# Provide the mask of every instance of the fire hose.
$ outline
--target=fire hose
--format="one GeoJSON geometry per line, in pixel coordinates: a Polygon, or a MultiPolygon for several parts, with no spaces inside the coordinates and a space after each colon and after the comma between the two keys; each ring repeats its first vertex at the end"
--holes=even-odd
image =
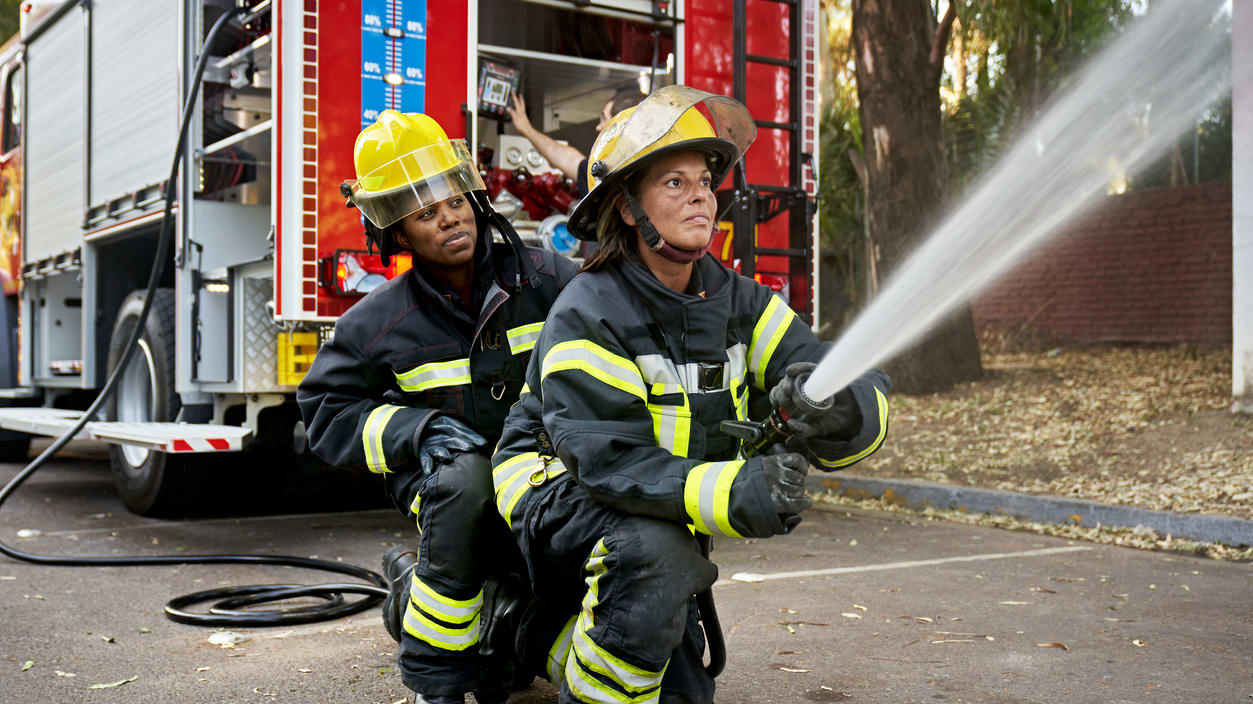
{"type": "MultiPolygon", "coordinates": [[[[225,587],[178,596],[165,603],[165,615],[174,622],[203,626],[263,627],[286,626],[337,619],[374,607],[389,593],[384,576],[363,567],[307,557],[274,555],[223,554],[96,557],[43,555],[26,552],[0,541],[0,554],[18,561],[41,565],[67,567],[147,567],[196,564],[245,564],[296,567],[345,575],[368,583],[330,583],[317,585],[275,584],[225,587]],[[262,609],[252,608],[260,604],[312,597],[323,603],[262,609]],[[191,611],[188,607],[214,601],[206,612],[191,611]],[[347,593],[362,596],[355,600],[345,600],[347,593]]],[[[141,312],[123,353],[94,400],[71,428],[58,437],[0,489],[0,508],[19,487],[78,434],[115,392],[123,371],[138,348],[173,237],[173,206],[177,192],[177,179],[194,106],[209,57],[208,47],[231,19],[242,18],[246,22],[257,17],[245,8],[236,8],[218,18],[206,35],[185,99],[182,120],[169,177],[166,183],[162,224],[141,312]]],[[[712,678],[718,676],[726,662],[725,644],[710,589],[696,595],[710,651],[710,662],[705,669],[712,678]]],[[[768,418],[758,429],[764,434],[776,433],[782,426],[768,418]]],[[[701,550],[707,557],[711,546],[708,536],[699,535],[701,550]]],[[[736,432],[751,433],[751,429],[741,428],[736,432]]]]}
{"type": "MultiPolygon", "coordinates": [[[[54,556],[26,553],[0,541],[0,554],[19,561],[50,566],[156,566],[194,564],[253,564],[296,567],[332,572],[363,580],[370,584],[344,583],[313,585],[255,585],[208,590],[174,598],[165,605],[166,616],[176,622],[205,626],[274,626],[307,623],[337,618],[359,612],[378,604],[388,594],[386,580],[379,574],[358,566],[297,556],[229,554],[99,557],[54,556]],[[315,605],[270,609],[247,609],[255,604],[313,596],[323,601],[315,605]],[[219,600],[205,613],[188,611],[186,607],[212,600],[219,600]],[[360,594],[362,598],[350,601],[344,599],[343,594],[360,594]]],[[[164,213],[153,264],[139,318],[119,360],[99,393],[74,426],[57,438],[0,490],[0,505],[37,470],[66,445],[96,414],[115,391],[124,370],[138,347],[159,281],[163,262],[168,258],[173,232],[172,210],[177,191],[177,178],[194,106],[209,57],[208,47],[231,19],[242,18],[245,24],[256,18],[256,13],[246,16],[248,8],[236,8],[219,17],[207,34],[185,100],[181,125],[169,178],[166,182],[164,213]]]]}

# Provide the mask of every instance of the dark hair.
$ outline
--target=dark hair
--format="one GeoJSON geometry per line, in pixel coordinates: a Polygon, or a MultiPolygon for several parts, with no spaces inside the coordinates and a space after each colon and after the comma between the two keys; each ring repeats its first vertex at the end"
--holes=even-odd
{"type": "Polygon", "coordinates": [[[629,108],[638,105],[646,96],[637,88],[627,88],[618,90],[609,100],[611,116],[629,108]]]}
{"type": "Polygon", "coordinates": [[[603,205],[598,217],[597,238],[597,248],[584,261],[580,271],[596,271],[624,258],[636,258],[638,255],[635,242],[637,235],[635,228],[626,224],[619,215],[613,199],[609,199],[603,205]]]}

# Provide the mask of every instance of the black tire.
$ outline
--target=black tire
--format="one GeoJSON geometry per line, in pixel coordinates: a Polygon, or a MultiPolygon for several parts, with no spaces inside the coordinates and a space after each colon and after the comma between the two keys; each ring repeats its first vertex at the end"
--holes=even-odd
{"type": "MultiPolygon", "coordinates": [[[[110,420],[170,422],[176,420],[181,404],[175,386],[175,297],[172,289],[157,289],[140,343],[107,405],[107,416],[110,420]]],[[[168,515],[174,511],[184,497],[187,471],[185,457],[131,446],[111,444],[109,448],[110,464],[117,492],[129,511],[144,516],[168,515]]],[[[144,300],[143,291],[135,291],[121,303],[111,336],[108,354],[108,370],[112,370],[121,358],[138,321],[144,300]]]]}

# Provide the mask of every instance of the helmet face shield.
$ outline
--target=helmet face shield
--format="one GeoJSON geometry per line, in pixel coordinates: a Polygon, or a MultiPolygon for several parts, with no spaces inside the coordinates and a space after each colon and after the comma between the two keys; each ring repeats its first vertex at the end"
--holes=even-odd
{"type": "Polygon", "coordinates": [[[457,195],[487,189],[464,140],[457,139],[439,142],[412,151],[388,161],[349,183],[353,202],[376,227],[385,228],[411,213],[457,195]]]}

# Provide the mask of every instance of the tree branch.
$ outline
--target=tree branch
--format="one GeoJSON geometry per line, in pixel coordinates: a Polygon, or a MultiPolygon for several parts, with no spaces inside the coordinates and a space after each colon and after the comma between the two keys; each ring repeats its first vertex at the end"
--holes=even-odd
{"type": "Polygon", "coordinates": [[[949,0],[947,11],[936,29],[930,54],[930,62],[933,67],[941,66],[956,15],[956,8],[957,0],[949,0]]]}

